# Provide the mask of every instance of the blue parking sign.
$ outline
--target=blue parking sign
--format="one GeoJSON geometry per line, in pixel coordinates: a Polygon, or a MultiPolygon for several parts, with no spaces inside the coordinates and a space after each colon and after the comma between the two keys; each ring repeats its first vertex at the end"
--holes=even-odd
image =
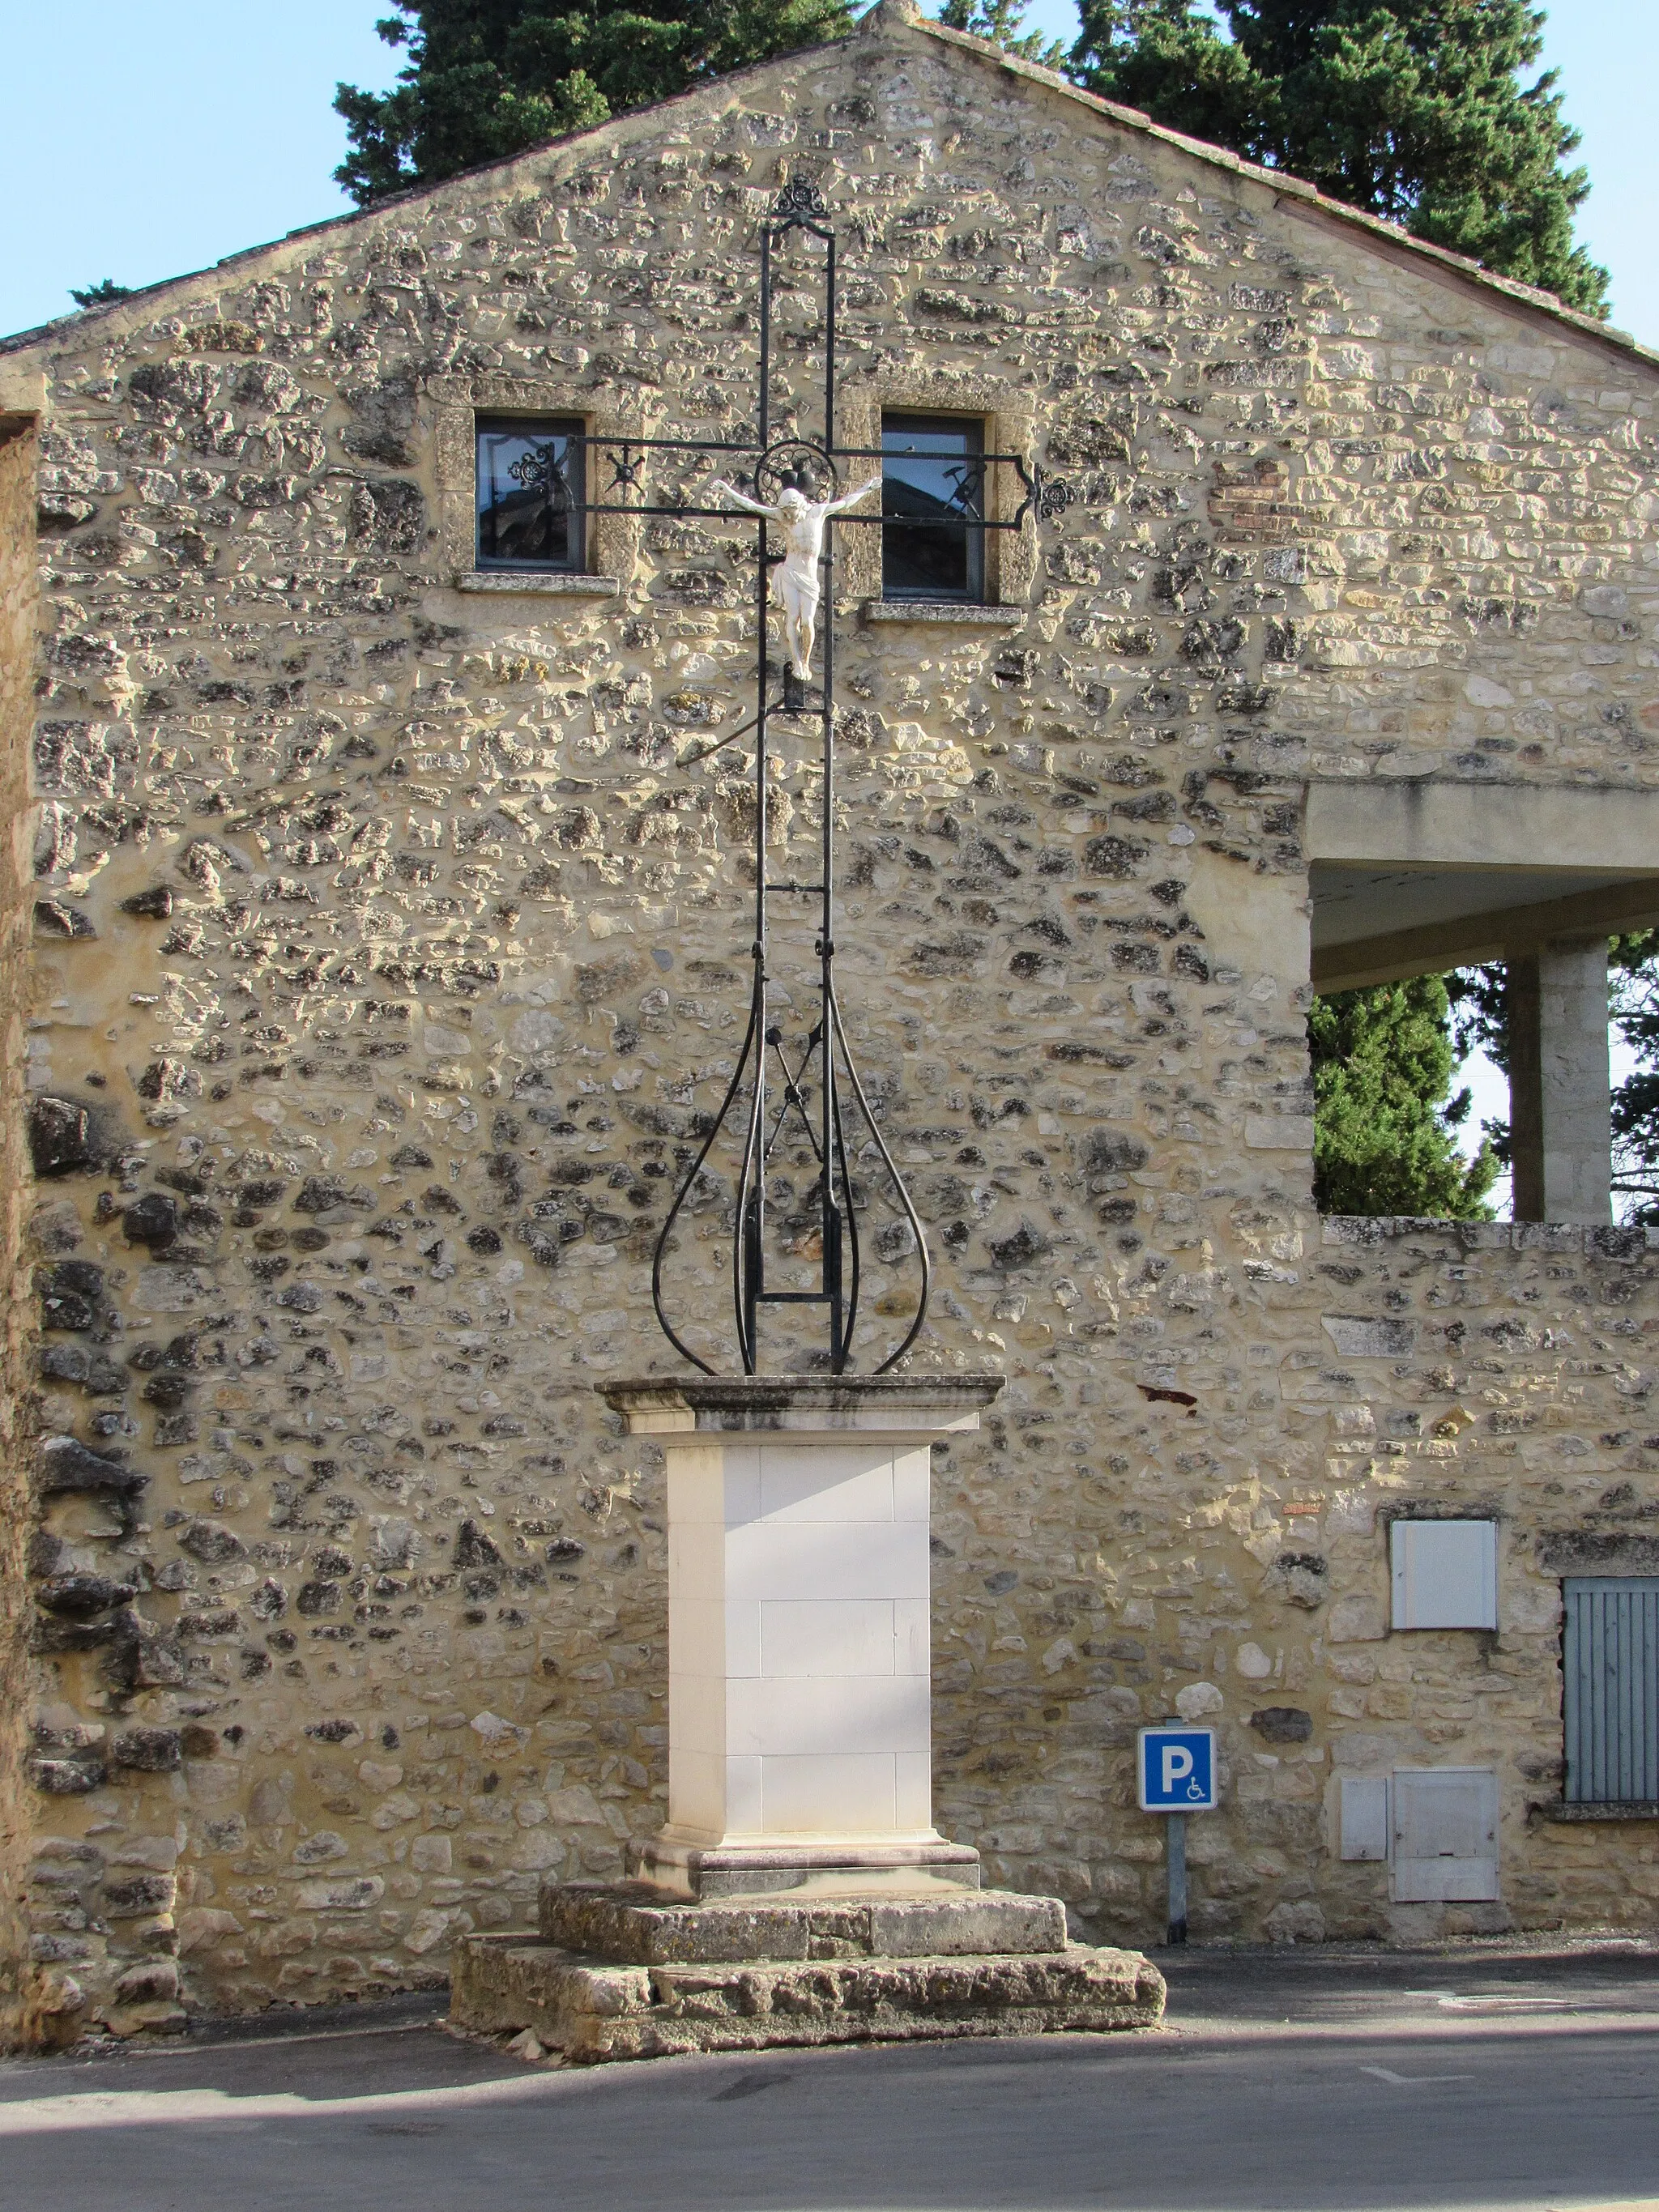
{"type": "Polygon", "coordinates": [[[1175,1727],[1148,1727],[1139,1730],[1138,1780],[1139,1808],[1151,1812],[1189,1812],[1216,1809],[1218,1803],[1218,1773],[1213,1729],[1175,1727]]]}

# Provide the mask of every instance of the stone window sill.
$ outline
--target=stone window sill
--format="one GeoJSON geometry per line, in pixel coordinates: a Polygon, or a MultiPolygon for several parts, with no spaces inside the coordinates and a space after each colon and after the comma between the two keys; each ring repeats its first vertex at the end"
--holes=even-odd
{"type": "Polygon", "coordinates": [[[975,628],[1014,629],[1022,626],[1029,611],[1018,606],[943,602],[868,599],[862,603],[861,616],[866,626],[898,625],[932,625],[975,628]]]}
{"type": "Polygon", "coordinates": [[[456,588],[464,592],[598,599],[617,596],[620,586],[615,578],[571,572],[474,571],[460,573],[455,579],[456,588]]]}
{"type": "Polygon", "coordinates": [[[1533,1808],[1543,1820],[1565,1824],[1618,1820],[1639,1820],[1659,1821],[1659,1802],[1643,1801],[1620,1801],[1606,1802],[1551,1801],[1533,1808]]]}

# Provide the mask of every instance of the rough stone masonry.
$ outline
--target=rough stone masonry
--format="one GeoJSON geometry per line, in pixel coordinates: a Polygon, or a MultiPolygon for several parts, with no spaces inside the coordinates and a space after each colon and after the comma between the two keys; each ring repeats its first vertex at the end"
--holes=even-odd
{"type": "MultiPolygon", "coordinates": [[[[1009,1371],[986,1433],[935,1455],[937,1803],[999,1885],[1057,1894],[1094,1940],[1146,1942],[1162,1927],[1161,1838],[1133,1805],[1133,1730],[1176,1711],[1222,1729],[1225,1809],[1192,1826],[1194,1933],[1274,1938],[1650,1919],[1659,1828],[1544,1819],[1561,1791],[1560,1578],[1578,1559],[1653,1569],[1655,1257],[1639,1231],[1318,1220],[1310,1202],[1307,795],[1332,782],[1546,793],[1659,789],[1653,361],[1549,304],[890,5],[852,37],[10,342],[0,349],[0,595],[9,853],[34,848],[33,1012],[21,1007],[6,1213],[32,1262],[39,1334],[8,1304],[0,1619],[26,1622],[32,1656],[0,1656],[8,1752],[4,1850],[33,1853],[25,2032],[133,2031],[215,2010],[437,1983],[459,1935],[530,1926],[541,1876],[607,1877],[662,1818],[665,1625],[659,1458],[602,1412],[595,1379],[673,1360],[649,1317],[648,1252],[741,1034],[750,814],[741,750],[689,760],[731,714],[754,652],[748,527],[602,519],[586,574],[522,590],[472,572],[474,410],[533,411],[654,435],[735,434],[753,416],[755,225],[786,180],[818,185],[843,244],[842,439],[872,444],[882,405],[962,413],[1073,481],[1079,505],[994,545],[986,608],[884,606],[874,532],[844,532],[839,654],[844,998],[856,1049],[940,1263],[921,1364],[1009,1371]],[[1336,1856],[1337,1778],[1443,1762],[1498,1774],[1502,1899],[1468,1906],[1390,1904],[1387,1868],[1336,1856]],[[1500,1628],[1390,1633],[1387,1525],[1409,1510],[1498,1518],[1500,1628]],[[20,502],[38,456],[39,564],[20,502]]],[[[712,1180],[672,1261],[713,1314],[726,1184],[712,1180]]],[[[786,764],[779,865],[811,853],[819,789],[786,764]]],[[[697,491],[712,468],[661,465],[662,495],[697,491]]]]}

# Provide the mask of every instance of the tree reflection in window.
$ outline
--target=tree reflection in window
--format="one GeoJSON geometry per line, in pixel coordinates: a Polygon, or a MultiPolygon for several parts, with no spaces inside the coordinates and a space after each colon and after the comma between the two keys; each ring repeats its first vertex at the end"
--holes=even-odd
{"type": "Polygon", "coordinates": [[[582,422],[570,418],[479,418],[477,423],[477,564],[479,568],[580,569],[584,566],[582,422]]]}
{"type": "Polygon", "coordinates": [[[982,422],[962,418],[883,414],[883,514],[888,520],[883,531],[883,591],[887,599],[938,599],[981,602],[984,597],[984,444],[982,422]]]}

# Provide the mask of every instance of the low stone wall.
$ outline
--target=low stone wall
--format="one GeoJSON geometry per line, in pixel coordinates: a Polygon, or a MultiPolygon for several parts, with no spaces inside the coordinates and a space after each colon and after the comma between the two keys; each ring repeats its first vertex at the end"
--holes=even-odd
{"type": "Polygon", "coordinates": [[[1003,1458],[942,1480],[935,1527],[953,1549],[939,1580],[941,1815],[952,1833],[978,1838],[996,1880],[1060,1893],[1092,1929],[1148,1937],[1163,1910],[1160,1826],[1133,1811],[1133,1729],[1175,1712],[1220,1727],[1225,1758],[1224,1810],[1189,1824],[1194,1936],[1296,1938],[1648,1920],[1659,1827],[1559,1825],[1539,1815],[1562,1791],[1560,1583],[1564,1571],[1655,1571],[1653,1360],[1659,1325],[1659,1237],[1654,1231],[1328,1218],[1295,1266],[1249,1262],[1227,1286],[1236,1322],[1226,1344],[1181,1362],[1178,1389],[1152,1389],[1100,1354],[1138,1324],[1133,1304],[1103,1325],[1083,1303],[1044,1324],[1077,1381],[1070,1423],[1030,1370],[1010,1389],[1003,1458]],[[1386,1867],[1336,1858],[1339,1777],[1437,1765],[1492,1766],[1500,1778],[1502,1905],[1391,1907],[1386,1867]],[[1389,1632],[1389,1522],[1406,1513],[1493,1515],[1500,1521],[1498,1631],[1389,1632]],[[1045,1496],[1018,1480],[1021,1451],[1047,1431],[1049,1450],[1103,1456],[1045,1496]]]}
{"type": "MultiPolygon", "coordinates": [[[[1632,1556],[1645,1569],[1656,1250],[1644,1233],[1390,1221],[1325,1221],[1306,1254],[1212,1271],[1205,1284],[1125,1271],[1010,1297],[985,1340],[1012,1379],[984,1433],[936,1455],[936,1758],[941,1826],[985,1850],[988,1879],[1065,1898],[1080,1933],[1145,1942],[1162,1924],[1159,1825],[1133,1809],[1133,1730],[1173,1711],[1222,1729],[1225,1808],[1191,1827],[1194,1934],[1287,1938],[1642,1919],[1650,1908],[1648,1831],[1562,1826],[1534,1817],[1560,1791],[1559,1578],[1565,1562],[1632,1556]],[[1495,1767],[1504,1802],[1503,1906],[1389,1908],[1386,1869],[1335,1859],[1334,1790],[1340,1775],[1435,1763],[1495,1767]],[[1405,1511],[1494,1513],[1503,1523],[1499,1631],[1389,1634],[1386,1523],[1405,1511]]],[[[549,1382],[484,1334],[536,1413],[528,1477],[490,1460],[488,1436],[531,1426],[484,1405],[488,1384],[447,1385],[481,1435],[447,1496],[396,1445],[446,1426],[437,1415],[353,1434],[355,1495],[334,1475],[276,1474],[265,1513],[229,1468],[132,1505],[66,1443],[46,1447],[50,1508],[145,1513],[167,1550],[130,1540],[117,1558],[163,1558],[126,1630],[82,1631],[86,1688],[35,1768],[58,1814],[39,1846],[37,1948],[118,2027],[163,2024],[192,1982],[198,2002],[239,2005],[434,1980],[459,1935],[529,1923],[541,1875],[606,1875],[662,1816],[665,1664],[659,1452],[617,1435],[586,1382],[549,1382]],[[554,1528],[529,1488],[549,1455],[572,1469],[575,1498],[554,1528]]],[[[441,1357],[416,1355],[410,1376],[428,1405],[446,1390],[441,1357]]]]}

